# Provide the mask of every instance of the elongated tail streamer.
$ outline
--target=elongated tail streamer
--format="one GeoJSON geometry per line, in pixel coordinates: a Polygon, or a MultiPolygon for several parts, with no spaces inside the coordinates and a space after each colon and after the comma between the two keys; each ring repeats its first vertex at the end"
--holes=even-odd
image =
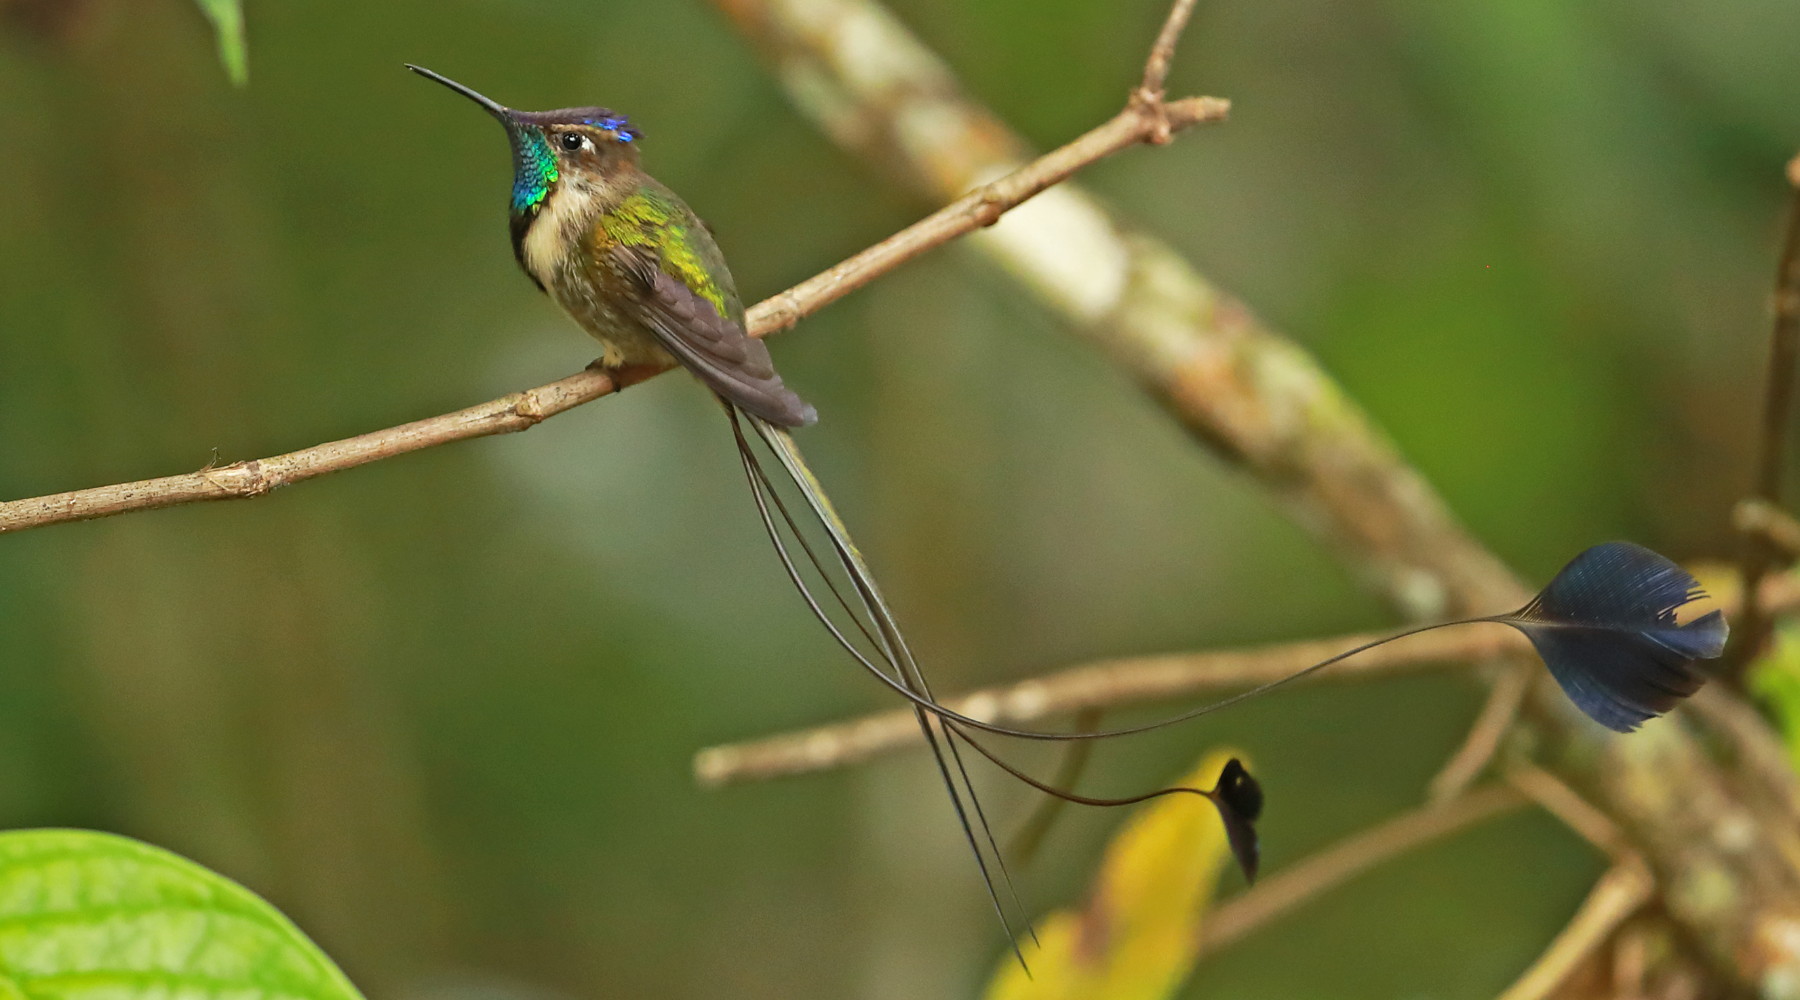
{"type": "Polygon", "coordinates": [[[977,861],[987,892],[1019,962],[1026,964],[987,860],[990,851],[1015,908],[1024,917],[1024,909],[955,740],[957,734],[929,711],[934,704],[931,692],[865,562],[842,521],[786,431],[727,403],[735,438],[761,519],[789,576],[812,611],[839,643],[872,674],[912,697],[916,715],[966,839],[977,861]],[[864,614],[859,616],[832,580],[831,571],[818,556],[773,487],[742,430],[741,420],[747,420],[775,455],[827,534],[838,564],[851,581],[864,614]],[[838,604],[892,672],[891,676],[874,663],[843,634],[812,592],[787,549],[769,509],[773,506],[838,604]],[[989,851],[984,851],[964,803],[966,795],[989,851]],[[873,635],[862,620],[865,614],[875,628],[873,635]]]}
{"type": "Polygon", "coordinates": [[[1483,622],[1509,625],[1526,633],[1572,701],[1598,723],[1626,732],[1695,691],[1704,680],[1692,667],[1695,660],[1719,655],[1727,632],[1723,616],[1715,611],[1685,624],[1676,623],[1676,610],[1703,595],[1695,581],[1675,564],[1648,550],[1622,541],[1595,546],[1571,561],[1532,602],[1515,612],[1425,625],[1376,640],[1235,696],[1151,724],[1099,732],[1050,733],[999,726],[958,713],[938,703],[859,549],[786,430],[726,405],[761,519],[793,584],[834,639],[872,675],[909,700],[994,906],[1020,961],[1024,962],[994,876],[997,871],[1015,910],[1024,911],[958,745],[965,743],[1010,775],[1043,792],[1066,801],[1095,806],[1121,806],[1182,792],[1205,796],[1217,806],[1234,854],[1247,879],[1255,879],[1258,852],[1254,822],[1261,810],[1262,790],[1236,760],[1213,789],[1169,788],[1126,798],[1092,798],[1049,786],[1013,766],[976,740],[970,730],[1037,740],[1101,739],[1149,731],[1217,711],[1300,679],[1369,648],[1432,629],[1483,622]],[[741,424],[747,421],[805,499],[813,519],[826,531],[833,559],[821,559],[770,480],[741,424]],[[808,563],[871,652],[859,648],[814,593],[783,539],[782,526],[800,547],[808,563]],[[854,602],[833,581],[833,565],[848,578],[854,602]]]}

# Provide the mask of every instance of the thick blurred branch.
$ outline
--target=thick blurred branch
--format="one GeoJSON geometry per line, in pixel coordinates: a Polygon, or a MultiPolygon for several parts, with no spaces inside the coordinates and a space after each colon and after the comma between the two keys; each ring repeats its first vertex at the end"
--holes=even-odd
{"type": "MultiPolygon", "coordinates": [[[[1757,792],[1787,813],[1786,823],[1768,832],[1791,843],[1783,849],[1800,856],[1800,798],[1800,782],[1791,766],[1787,748],[1756,708],[1723,685],[1708,685],[1689,699],[1686,708],[1717,735],[1722,737],[1734,755],[1738,771],[1749,781],[1747,790],[1757,792]]],[[[1769,600],[1769,587],[1762,587],[1766,611],[1777,616],[1794,610],[1769,600]]]]}
{"type": "MultiPolygon", "coordinates": [[[[619,387],[606,373],[590,369],[538,388],[453,413],[265,459],[241,462],[188,474],[0,503],[0,533],[204,501],[242,499],[261,495],[279,487],[445,443],[525,430],[542,420],[614,392],[619,387]]],[[[1134,144],[1164,142],[1170,132],[1225,118],[1230,103],[1217,98],[1197,97],[1165,102],[1134,95],[1124,110],[1104,124],[1055,151],[1009,171],[895,235],[820,274],[754,306],[746,316],[750,333],[759,337],[782,330],[902,264],[953,239],[997,222],[1003,215],[1086,166],[1134,144]]],[[[660,373],[658,369],[639,369],[620,374],[618,381],[628,385],[660,373]]]]}
{"type": "MultiPolygon", "coordinates": [[[[1772,523],[1771,513],[1778,514],[1791,415],[1796,362],[1800,360],[1800,155],[1788,164],[1786,172],[1791,188],[1785,241],[1777,269],[1772,304],[1773,318],[1756,480],[1751,500],[1761,502],[1763,521],[1772,523]]],[[[1751,599],[1747,601],[1727,654],[1727,670],[1734,676],[1740,676],[1759,652],[1767,637],[1769,622],[1755,598],[1756,584],[1781,554],[1775,538],[1753,530],[1745,534],[1742,572],[1743,584],[1751,599]]]]}
{"type": "MultiPolygon", "coordinates": [[[[1197,437],[1260,480],[1296,518],[1409,618],[1429,618],[1518,607],[1529,595],[1513,574],[1460,526],[1434,491],[1306,353],[1256,320],[1248,308],[1207,281],[1167,246],[1113,218],[1080,189],[1066,185],[978,237],[976,244],[1133,375],[1197,437]]],[[[1536,671],[1519,723],[1542,764],[1596,803],[1639,846],[1661,888],[1662,908],[1726,982],[1774,991],[1800,980],[1800,854],[1785,850],[1786,807],[1744,794],[1738,776],[1714,760],[1677,719],[1622,738],[1601,731],[1570,705],[1543,671],[1536,671]]],[[[948,69],[873,0],[714,0],[768,55],[793,100],[840,143],[932,199],[950,199],[1024,158],[1024,143],[960,90],[948,69]]]]}

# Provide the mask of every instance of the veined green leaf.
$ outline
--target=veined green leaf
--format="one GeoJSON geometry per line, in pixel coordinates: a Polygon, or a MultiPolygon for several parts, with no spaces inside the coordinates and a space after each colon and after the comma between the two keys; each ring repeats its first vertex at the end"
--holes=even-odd
{"type": "Polygon", "coordinates": [[[248,81],[247,46],[241,0],[197,0],[202,11],[213,24],[216,32],[220,60],[232,82],[242,88],[248,81]]]}
{"type": "Polygon", "coordinates": [[[73,830],[36,830],[0,833],[0,999],[53,1000],[363,1000],[334,963],[277,910],[240,885],[169,852],[120,836],[73,830]]]}

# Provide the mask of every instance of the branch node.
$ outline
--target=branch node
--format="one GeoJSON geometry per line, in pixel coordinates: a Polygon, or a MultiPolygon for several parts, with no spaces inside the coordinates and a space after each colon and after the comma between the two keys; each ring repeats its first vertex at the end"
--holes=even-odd
{"type": "Polygon", "coordinates": [[[982,186],[977,193],[980,203],[975,213],[981,227],[986,228],[994,226],[1006,212],[1007,196],[992,183],[982,186]]]}
{"type": "Polygon", "coordinates": [[[1174,131],[1165,101],[1166,93],[1160,89],[1152,90],[1141,86],[1132,92],[1129,105],[1141,116],[1148,115],[1151,121],[1150,128],[1144,142],[1160,146],[1169,144],[1172,140],[1174,131]]]}
{"type": "Polygon", "coordinates": [[[523,393],[513,406],[512,411],[516,416],[525,420],[529,426],[534,426],[547,417],[546,409],[534,389],[523,393]]]}
{"type": "Polygon", "coordinates": [[[218,467],[210,467],[200,470],[199,474],[208,484],[225,493],[235,497],[249,498],[264,494],[272,490],[272,485],[262,473],[260,459],[218,467]]]}

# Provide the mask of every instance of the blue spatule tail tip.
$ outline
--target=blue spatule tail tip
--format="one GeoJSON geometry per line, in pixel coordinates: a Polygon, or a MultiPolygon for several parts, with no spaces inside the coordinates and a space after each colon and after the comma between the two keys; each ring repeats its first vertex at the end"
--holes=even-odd
{"type": "Polygon", "coordinates": [[[1609,729],[1624,733],[1669,710],[1701,687],[1706,678],[1695,662],[1721,655],[1730,631],[1721,612],[1712,611],[1684,624],[1677,621],[1677,610],[1706,596],[1697,581],[1674,562],[1648,549],[1628,542],[1609,542],[1589,548],[1570,561],[1531,603],[1514,614],[1495,618],[1525,632],[1568,697],[1590,718],[1609,729]]]}

